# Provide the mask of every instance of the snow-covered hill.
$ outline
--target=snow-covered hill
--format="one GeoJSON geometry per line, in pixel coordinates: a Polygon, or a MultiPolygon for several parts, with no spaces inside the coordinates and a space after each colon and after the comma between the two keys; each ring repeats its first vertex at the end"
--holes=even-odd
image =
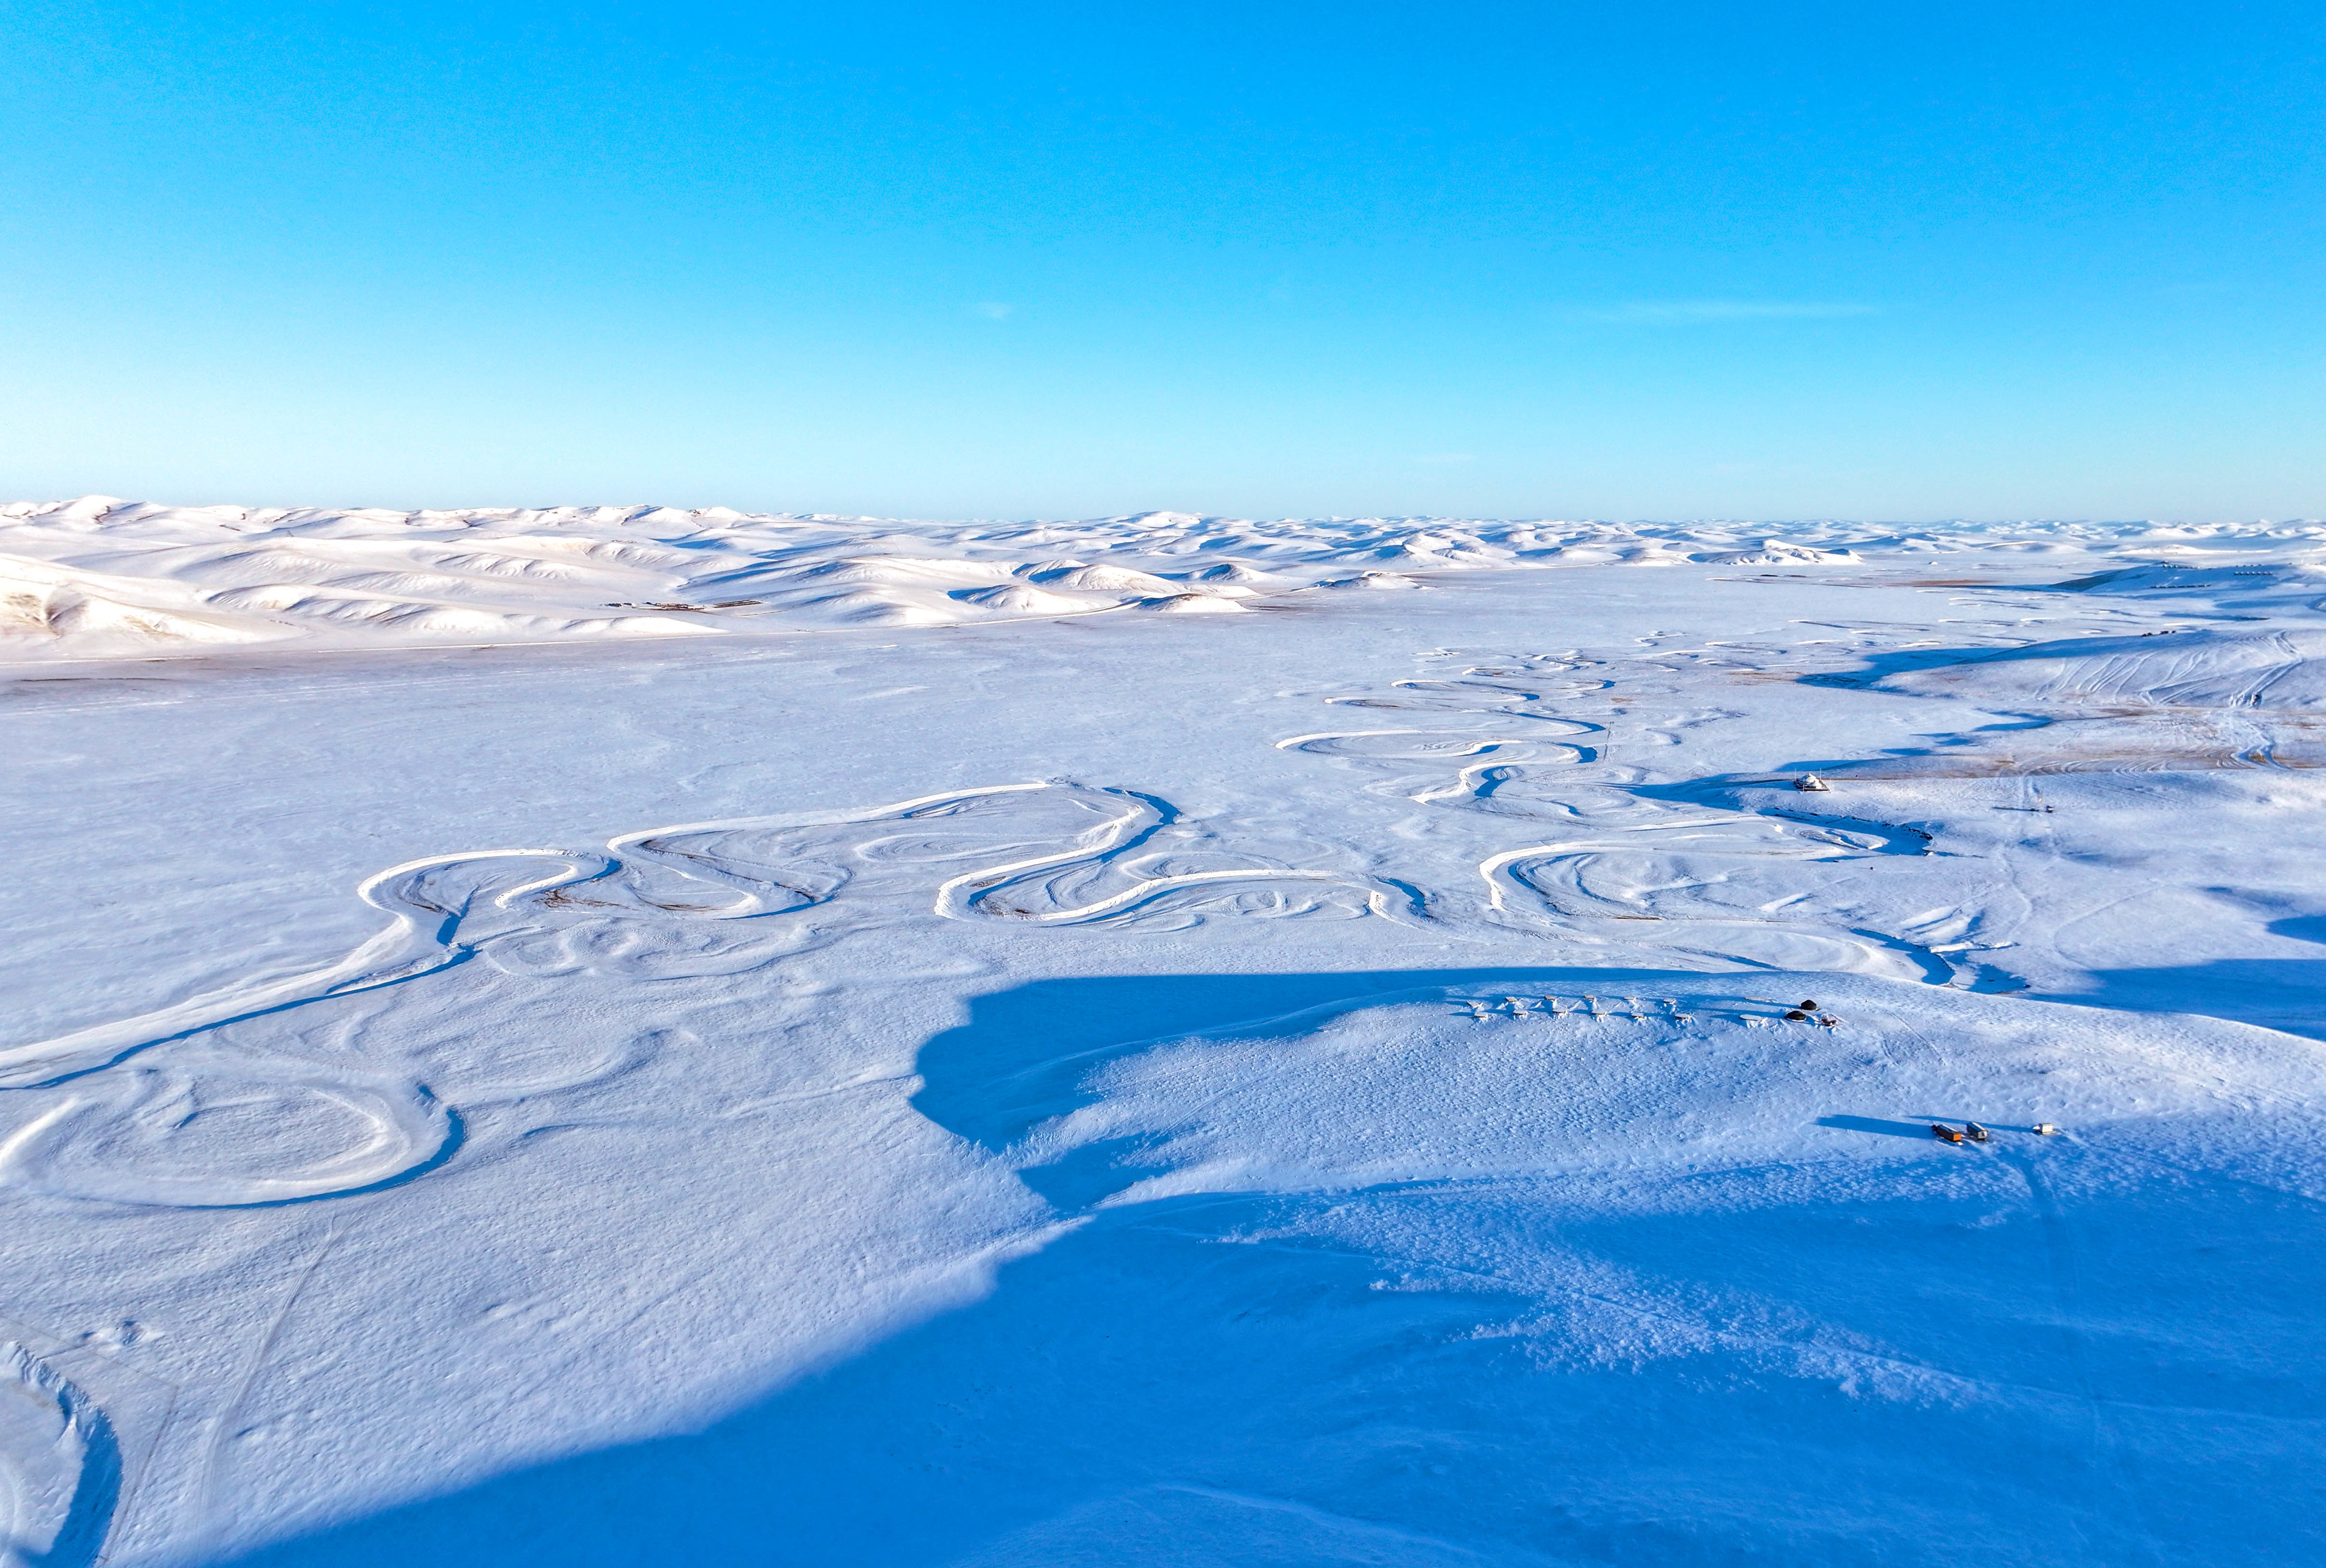
{"type": "Polygon", "coordinates": [[[2084,571],[2059,586],[2184,597],[2199,592],[2312,600],[2326,594],[2326,526],[2200,527],[2076,524],[1945,527],[1904,533],[1843,524],[1794,524],[1782,539],[1762,524],[1633,524],[1412,520],[1249,521],[1163,513],[1085,521],[999,524],[916,524],[635,506],[400,512],[138,505],[99,497],[0,506],[0,660],[164,656],[283,642],[335,647],[482,644],[944,626],[1123,611],[1222,611],[1290,604],[1319,589],[1404,587],[1439,573],[1526,568],[1702,563],[1733,569],[1912,567],[1972,554],[2022,579],[2084,571]]]}

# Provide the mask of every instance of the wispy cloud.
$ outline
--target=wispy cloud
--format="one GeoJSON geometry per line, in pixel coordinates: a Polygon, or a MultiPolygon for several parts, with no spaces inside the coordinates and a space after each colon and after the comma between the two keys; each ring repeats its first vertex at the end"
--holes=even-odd
{"type": "Polygon", "coordinates": [[[991,320],[999,321],[1006,320],[1015,308],[1009,303],[991,301],[979,302],[972,307],[975,312],[991,320]]]}
{"type": "Polygon", "coordinates": [[[1830,319],[1866,316],[1878,313],[1880,307],[1855,302],[1703,300],[1668,302],[1635,302],[1614,307],[1577,311],[1579,319],[1598,322],[1642,325],[1686,325],[1726,322],[1830,319]]]}

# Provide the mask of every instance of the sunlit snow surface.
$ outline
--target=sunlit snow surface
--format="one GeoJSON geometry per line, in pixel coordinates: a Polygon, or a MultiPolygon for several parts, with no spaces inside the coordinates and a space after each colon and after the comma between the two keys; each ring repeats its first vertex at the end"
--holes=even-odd
{"type": "Polygon", "coordinates": [[[1134,518],[1047,524],[916,524],[633,509],[400,515],[134,506],[97,499],[0,508],[7,946],[0,951],[0,1563],[2310,1563],[2323,1559],[2326,806],[2326,527],[1691,525],[1134,518]],[[1930,1123],[1977,1120],[1986,1144],[1940,1143],[1930,1123]]]}

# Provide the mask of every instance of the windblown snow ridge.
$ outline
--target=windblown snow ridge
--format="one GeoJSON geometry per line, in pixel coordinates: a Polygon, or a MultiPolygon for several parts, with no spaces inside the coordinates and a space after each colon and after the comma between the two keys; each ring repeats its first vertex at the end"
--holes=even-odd
{"type": "Polygon", "coordinates": [[[1934,555],[1974,552],[2049,572],[2056,588],[2078,589],[2073,571],[2144,571],[2169,593],[2182,566],[2207,566],[2206,586],[2260,547],[2275,556],[2273,587],[2306,589],[2308,557],[2326,557],[2326,525],[1965,524],[1903,532],[1850,523],[1673,524],[1380,519],[1247,521],[1165,512],[1075,522],[926,523],[636,506],[399,511],[176,506],[93,497],[0,505],[0,661],[161,656],[255,644],[384,646],[807,632],[851,627],[909,627],[1125,612],[1235,612],[1282,605],[1317,589],[1406,589],[1448,573],[1564,566],[1684,565],[1791,571],[1927,564],[1934,555]]]}

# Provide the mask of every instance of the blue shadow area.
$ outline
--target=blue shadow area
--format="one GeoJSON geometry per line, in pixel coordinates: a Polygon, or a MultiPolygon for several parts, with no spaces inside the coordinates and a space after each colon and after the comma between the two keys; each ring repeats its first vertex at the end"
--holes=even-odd
{"type": "Polygon", "coordinates": [[[121,1495],[124,1470],[119,1444],[110,1422],[99,1412],[78,1408],[84,1445],[79,1479],[69,1506],[67,1517],[45,1554],[24,1551],[18,1559],[28,1568],[93,1568],[103,1561],[103,1551],[121,1495]]]}
{"type": "MultiPolygon", "coordinates": [[[[1719,1202],[1571,1202],[1557,1181],[1503,1178],[1403,1184],[1333,1194],[1209,1194],[1094,1211],[1082,1227],[1003,1270],[991,1296],[887,1339],[702,1431],[560,1459],[261,1550],[240,1561],[266,1568],[592,1568],[600,1564],[1267,1564],[1953,1563],[1965,1538],[2042,1541],[2052,1562],[2311,1562],[2325,1541],[2304,1498],[2275,1487],[2268,1456],[2326,1413],[2309,1340],[2321,1209],[2296,1198],[2181,1182],[2165,1197],[2111,1191],[2077,1212],[2073,1266],[2058,1257],[2059,1215],[2005,1156],[1974,1164],[1944,1149],[1861,1200],[1804,1187],[1800,1168],[1729,1174],[1740,1194],[1719,1202]],[[2209,1520],[2234,1503],[2240,1528],[2211,1554],[2209,1520]],[[2141,1408],[2108,1418],[2093,1392],[2122,1387],[2141,1408]],[[2186,1337],[2156,1333],[2158,1292],[2186,1337]]],[[[1035,1124],[1086,1102],[1090,1071],[1159,1039],[1442,986],[1541,992],[1649,990],[1654,972],[1491,970],[1399,973],[1097,978],[1039,982],[986,997],[921,1051],[922,1113],[989,1150],[1006,1150],[1035,1124]]],[[[1079,1205],[1130,1183],[1138,1172],[1106,1157],[1029,1176],[1079,1205]]],[[[1841,1116],[1828,1123],[1882,1133],[1903,1125],[1841,1116]]]]}
{"type": "Polygon", "coordinates": [[[2012,646],[1974,645],[1948,648],[1905,648],[1862,655],[1861,668],[1852,671],[1800,676],[1800,684],[1836,689],[1864,689],[1893,675],[1940,667],[1973,664],[2003,664],[2036,660],[2123,653],[2155,652],[2156,646],[2139,634],[2074,636],[2012,646]]]}
{"type": "Polygon", "coordinates": [[[1843,1130],[1928,1140],[1933,1136],[1928,1122],[1910,1122],[1851,1115],[1830,1115],[1819,1118],[1819,1125],[1843,1130]]]}
{"type": "Polygon", "coordinates": [[[2326,960],[2220,960],[2197,965],[2092,971],[2096,989],[2074,993],[2041,993],[2039,999],[2069,1005],[2146,1012],[2184,1012],[2248,1024],[2326,1041],[2326,960]]]}
{"type": "MultiPolygon", "coordinates": [[[[2326,1041],[2326,959],[2218,959],[2200,964],[2091,971],[2092,989],[2073,993],[2042,994],[2039,999],[2068,1005],[2145,1012],[2185,1012],[2253,1025],[2326,1041]]],[[[2306,915],[2273,920],[2266,928],[2272,934],[2326,945],[2326,916],[2306,915]]]]}

